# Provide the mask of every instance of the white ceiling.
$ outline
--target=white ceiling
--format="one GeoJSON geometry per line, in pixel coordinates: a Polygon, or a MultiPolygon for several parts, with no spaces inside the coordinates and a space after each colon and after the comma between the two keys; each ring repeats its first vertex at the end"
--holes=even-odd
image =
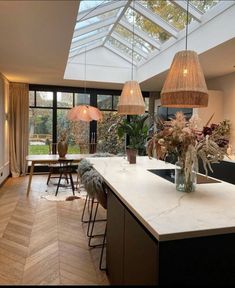
{"type": "MultiPolygon", "coordinates": [[[[200,55],[199,56],[200,63],[204,72],[206,79],[209,79],[221,76],[235,72],[235,38],[221,44],[216,47],[205,52],[200,55]]],[[[145,90],[148,89],[148,91],[160,91],[167,73],[167,70],[166,72],[159,74],[156,76],[141,83],[141,88],[145,90]]]]}
{"type": "MultiPolygon", "coordinates": [[[[38,84],[60,85],[65,86],[78,86],[83,87],[84,81],[64,80],[63,78],[76,19],[79,2],[74,0],[58,1],[48,1],[0,1],[0,33],[1,37],[0,46],[0,70],[11,82],[22,82],[38,84]]],[[[206,77],[213,77],[227,74],[235,71],[235,55],[234,51],[235,43],[235,38],[202,54],[200,58],[206,77]]],[[[141,84],[143,90],[160,90],[166,73],[161,74],[146,81],[141,84]]],[[[86,82],[87,87],[118,89],[122,89],[122,84],[110,83],[86,82]]]]}

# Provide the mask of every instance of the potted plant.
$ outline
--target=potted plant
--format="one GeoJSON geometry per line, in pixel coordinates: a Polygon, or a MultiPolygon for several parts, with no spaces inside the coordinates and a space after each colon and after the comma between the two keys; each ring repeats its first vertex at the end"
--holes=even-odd
{"type": "Polygon", "coordinates": [[[130,120],[126,119],[122,119],[122,120],[123,121],[119,122],[117,131],[119,138],[124,138],[124,137],[126,133],[129,137],[129,143],[127,147],[127,154],[128,160],[130,164],[135,164],[136,162],[136,155],[144,155],[145,151],[145,142],[147,137],[148,131],[148,127],[146,123],[145,122],[148,117],[148,115],[133,115],[135,116],[131,116],[130,120]]]}

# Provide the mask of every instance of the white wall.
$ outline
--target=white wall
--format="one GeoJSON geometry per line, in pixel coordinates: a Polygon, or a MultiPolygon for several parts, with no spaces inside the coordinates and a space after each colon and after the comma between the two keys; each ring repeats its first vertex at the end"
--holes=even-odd
{"type": "Polygon", "coordinates": [[[225,119],[229,119],[231,122],[231,136],[230,140],[232,147],[232,149],[235,153],[235,73],[231,73],[222,77],[219,77],[212,79],[208,81],[207,82],[208,89],[217,89],[222,91],[223,93],[223,106],[222,104],[223,110],[223,118],[225,119]]]}
{"type": "Polygon", "coordinates": [[[0,186],[4,180],[9,176],[9,125],[8,121],[7,116],[6,116],[9,110],[9,83],[7,79],[0,73],[0,186]]]}
{"type": "MultiPolygon", "coordinates": [[[[86,81],[104,82],[117,83],[123,83],[131,79],[131,71],[132,65],[128,62],[119,56],[115,54],[108,49],[104,47],[100,47],[95,49],[91,50],[86,53],[86,81]]],[[[64,79],[84,80],[85,73],[85,69],[84,65],[85,61],[85,54],[81,53],[68,62],[65,70],[64,79]]],[[[136,77],[134,74],[134,79],[136,77]]],[[[135,75],[135,68],[134,73],[135,75]]]]}
{"type": "Polygon", "coordinates": [[[214,114],[214,115],[210,123],[214,123],[217,124],[222,121],[224,120],[223,104],[224,100],[223,96],[223,92],[219,90],[209,90],[209,96],[208,107],[198,109],[194,109],[197,114],[202,121],[202,124],[205,125],[208,121],[210,117],[214,114]]]}

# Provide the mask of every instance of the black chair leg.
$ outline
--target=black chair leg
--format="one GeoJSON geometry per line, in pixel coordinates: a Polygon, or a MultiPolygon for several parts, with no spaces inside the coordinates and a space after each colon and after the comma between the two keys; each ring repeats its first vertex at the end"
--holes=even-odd
{"type": "Polygon", "coordinates": [[[75,189],[73,180],[72,173],[69,173],[70,180],[72,189],[73,195],[75,195],[75,189]]]}
{"type": "Polygon", "coordinates": [[[51,177],[52,172],[50,170],[49,172],[47,181],[47,185],[48,185],[51,177]]]}
{"type": "MultiPolygon", "coordinates": [[[[68,175],[66,171],[65,176],[65,177],[67,184],[69,184],[68,175]]],[[[70,177],[70,172],[69,175],[70,177]]]]}
{"type": "Polygon", "coordinates": [[[64,173],[60,172],[59,182],[58,180],[58,182],[56,191],[55,196],[57,196],[60,184],[62,178],[62,174],[64,173]]]}

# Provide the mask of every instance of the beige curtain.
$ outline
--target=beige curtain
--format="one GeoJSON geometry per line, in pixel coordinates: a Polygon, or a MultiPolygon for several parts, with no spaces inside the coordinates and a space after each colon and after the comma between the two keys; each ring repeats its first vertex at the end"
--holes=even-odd
{"type": "Polygon", "coordinates": [[[18,177],[26,174],[27,168],[27,164],[26,157],[28,153],[28,132],[29,110],[29,91],[28,84],[20,83],[10,83],[10,94],[9,92],[10,99],[9,103],[10,107],[9,106],[10,112],[10,166],[11,172],[13,177],[18,177]]]}

